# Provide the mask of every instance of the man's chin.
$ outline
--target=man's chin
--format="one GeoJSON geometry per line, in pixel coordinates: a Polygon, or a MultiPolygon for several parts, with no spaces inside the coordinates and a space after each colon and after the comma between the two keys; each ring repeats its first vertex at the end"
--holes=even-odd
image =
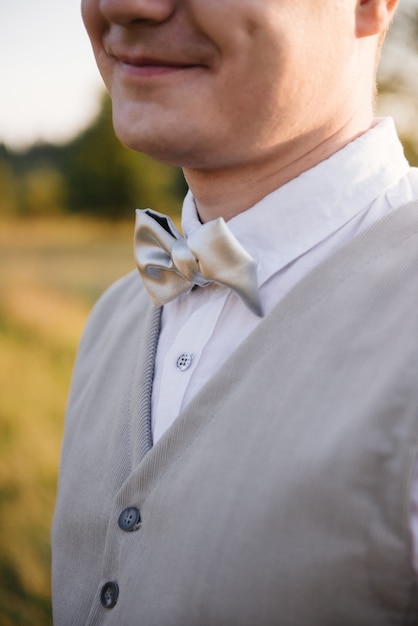
{"type": "Polygon", "coordinates": [[[165,131],[160,127],[157,131],[154,127],[141,124],[140,128],[124,123],[120,124],[114,121],[115,134],[121,143],[129,149],[145,154],[154,159],[170,165],[181,167],[188,165],[189,161],[193,161],[193,148],[190,144],[190,139],[182,138],[179,133],[172,133],[176,136],[171,136],[171,132],[165,131]]]}

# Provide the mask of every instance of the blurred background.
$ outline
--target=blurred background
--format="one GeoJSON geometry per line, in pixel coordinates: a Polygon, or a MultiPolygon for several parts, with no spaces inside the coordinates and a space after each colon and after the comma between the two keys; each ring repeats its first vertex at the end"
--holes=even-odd
{"type": "MultiPolygon", "coordinates": [[[[103,90],[80,19],[78,0],[59,3],[54,0],[13,0],[13,4],[0,0],[0,22],[1,93],[0,104],[0,625],[48,626],[52,624],[50,602],[50,553],[49,536],[55,496],[64,411],[74,357],[83,325],[94,301],[112,281],[133,268],[131,248],[134,207],[151,207],[178,217],[186,187],[181,172],[123,148],[112,135],[109,101],[103,90]]],[[[399,12],[387,40],[379,74],[378,115],[393,115],[410,163],[418,164],[418,0],[401,0],[399,12]]]]}

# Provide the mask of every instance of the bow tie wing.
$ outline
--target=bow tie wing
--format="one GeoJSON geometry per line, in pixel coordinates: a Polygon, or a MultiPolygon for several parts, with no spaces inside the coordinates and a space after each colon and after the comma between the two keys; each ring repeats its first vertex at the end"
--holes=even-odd
{"type": "Polygon", "coordinates": [[[256,266],[254,260],[245,250],[230,231],[222,218],[204,224],[193,231],[186,241],[169,218],[156,212],[136,210],[136,220],[134,253],[137,266],[154,306],[159,306],[172,300],[195,285],[203,286],[208,282],[214,282],[228,287],[233,290],[258,317],[263,315],[257,282],[256,266]]]}
{"type": "Polygon", "coordinates": [[[201,273],[207,280],[216,282],[232,289],[257,316],[263,315],[261,302],[258,289],[256,267],[255,261],[240,244],[228,228],[222,217],[205,224],[200,228],[196,229],[188,238],[188,246],[198,261],[201,273]]]}
{"type": "Polygon", "coordinates": [[[177,273],[172,260],[171,251],[174,244],[181,236],[174,224],[170,219],[156,212],[137,210],[136,215],[134,250],[135,261],[149,295],[154,306],[160,306],[180,295],[192,287],[192,283],[177,273]]]}

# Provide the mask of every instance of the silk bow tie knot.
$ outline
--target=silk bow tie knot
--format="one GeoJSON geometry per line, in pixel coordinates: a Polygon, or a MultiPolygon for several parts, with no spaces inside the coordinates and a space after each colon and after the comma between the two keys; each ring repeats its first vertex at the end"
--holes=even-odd
{"type": "Polygon", "coordinates": [[[254,261],[233,235],[222,218],[208,222],[198,227],[187,239],[182,236],[170,218],[152,210],[136,210],[134,253],[137,266],[152,302],[157,307],[174,299],[181,294],[187,292],[194,286],[204,286],[211,282],[230,287],[256,315],[262,316],[262,310],[257,283],[256,266],[254,261]]]}

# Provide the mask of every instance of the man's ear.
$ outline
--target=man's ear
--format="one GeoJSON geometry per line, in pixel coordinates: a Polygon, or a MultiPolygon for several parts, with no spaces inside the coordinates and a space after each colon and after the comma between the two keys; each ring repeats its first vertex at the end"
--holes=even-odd
{"type": "Polygon", "coordinates": [[[356,34],[358,38],[379,35],[387,30],[394,14],[399,0],[357,0],[356,15],[356,34]]]}

